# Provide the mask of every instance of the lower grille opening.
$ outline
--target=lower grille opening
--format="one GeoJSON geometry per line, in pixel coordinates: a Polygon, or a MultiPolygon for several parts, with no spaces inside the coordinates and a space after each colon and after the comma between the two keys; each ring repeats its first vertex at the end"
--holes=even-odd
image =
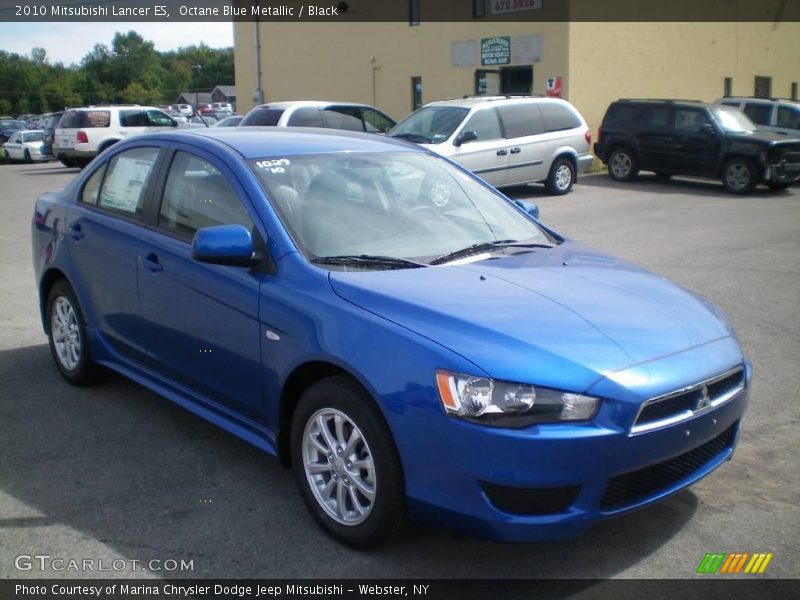
{"type": "Polygon", "coordinates": [[[635,471],[617,476],[611,479],[600,504],[601,509],[617,509],[636,502],[674,485],[700,469],[732,445],[736,429],[736,423],[725,431],[708,442],[675,458],[635,471]]]}
{"type": "Polygon", "coordinates": [[[481,483],[481,487],[492,504],[502,511],[517,515],[545,515],[561,513],[567,510],[577,497],[582,486],[570,486],[543,488],[529,488],[511,487],[485,483],[481,483]]]}

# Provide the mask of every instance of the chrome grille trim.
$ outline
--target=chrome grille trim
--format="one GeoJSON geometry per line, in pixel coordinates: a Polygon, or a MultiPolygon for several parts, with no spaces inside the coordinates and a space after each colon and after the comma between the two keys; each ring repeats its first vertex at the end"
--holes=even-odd
{"type": "Polygon", "coordinates": [[[666,394],[652,398],[644,402],[639,409],[630,432],[631,436],[643,434],[674,425],[678,423],[692,419],[717,408],[733,399],[745,389],[745,379],[744,367],[740,365],[726,372],[706,380],[666,394]],[[638,424],[640,418],[646,407],[687,394],[696,393],[700,391],[700,398],[693,408],[684,410],[663,418],[638,424]],[[741,374],[739,382],[736,386],[715,397],[709,397],[708,387],[737,373],[741,374]]]}

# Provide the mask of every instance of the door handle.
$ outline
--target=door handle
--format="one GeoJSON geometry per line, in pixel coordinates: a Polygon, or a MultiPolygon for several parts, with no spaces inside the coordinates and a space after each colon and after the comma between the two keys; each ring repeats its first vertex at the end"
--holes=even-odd
{"type": "Polygon", "coordinates": [[[67,229],[68,233],[73,239],[77,240],[81,239],[85,234],[82,232],[80,224],[76,223],[71,223],[67,229]]]}
{"type": "Polygon", "coordinates": [[[155,253],[151,253],[144,257],[138,257],[139,263],[145,268],[149,270],[154,273],[162,271],[164,267],[159,263],[157,255],[155,253]]]}
{"type": "Polygon", "coordinates": [[[499,150],[497,150],[496,154],[499,156],[503,156],[507,155],[507,150],[503,149],[499,150]]]}
{"type": "Polygon", "coordinates": [[[523,150],[519,147],[515,147],[510,150],[511,154],[517,154],[521,152],[523,150]]]}

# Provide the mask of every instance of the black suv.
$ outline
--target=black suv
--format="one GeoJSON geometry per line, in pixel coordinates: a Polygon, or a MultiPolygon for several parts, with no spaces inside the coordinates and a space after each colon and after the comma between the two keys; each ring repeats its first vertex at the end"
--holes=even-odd
{"type": "Polygon", "coordinates": [[[611,103],[604,117],[594,149],[597,156],[605,163],[612,178],[618,181],[631,181],[640,170],[653,171],[664,179],[674,174],[719,178],[729,192],[740,194],[751,192],[759,182],[765,182],[771,189],[784,189],[800,178],[800,140],[757,130],[755,125],[742,113],[731,107],[705,104],[697,101],[659,100],[622,100],[611,103]]]}

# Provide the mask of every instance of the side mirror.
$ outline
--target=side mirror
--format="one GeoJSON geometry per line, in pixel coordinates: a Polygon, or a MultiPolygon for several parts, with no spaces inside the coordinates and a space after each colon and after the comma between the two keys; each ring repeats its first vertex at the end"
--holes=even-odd
{"type": "Polygon", "coordinates": [[[476,131],[464,131],[457,136],[454,141],[454,146],[458,147],[465,143],[477,140],[478,138],[476,131]]]}
{"type": "Polygon", "coordinates": [[[530,216],[538,221],[540,215],[540,211],[538,206],[536,203],[524,200],[514,200],[513,202],[530,216]]]}
{"type": "Polygon", "coordinates": [[[704,123],[700,125],[700,132],[706,135],[713,136],[716,134],[714,127],[709,123],[704,123]]]}
{"type": "Polygon", "coordinates": [[[214,264],[234,266],[250,266],[255,258],[254,246],[250,231],[242,225],[223,225],[219,226],[208,227],[197,230],[193,238],[191,254],[193,259],[202,262],[214,264]]]}

